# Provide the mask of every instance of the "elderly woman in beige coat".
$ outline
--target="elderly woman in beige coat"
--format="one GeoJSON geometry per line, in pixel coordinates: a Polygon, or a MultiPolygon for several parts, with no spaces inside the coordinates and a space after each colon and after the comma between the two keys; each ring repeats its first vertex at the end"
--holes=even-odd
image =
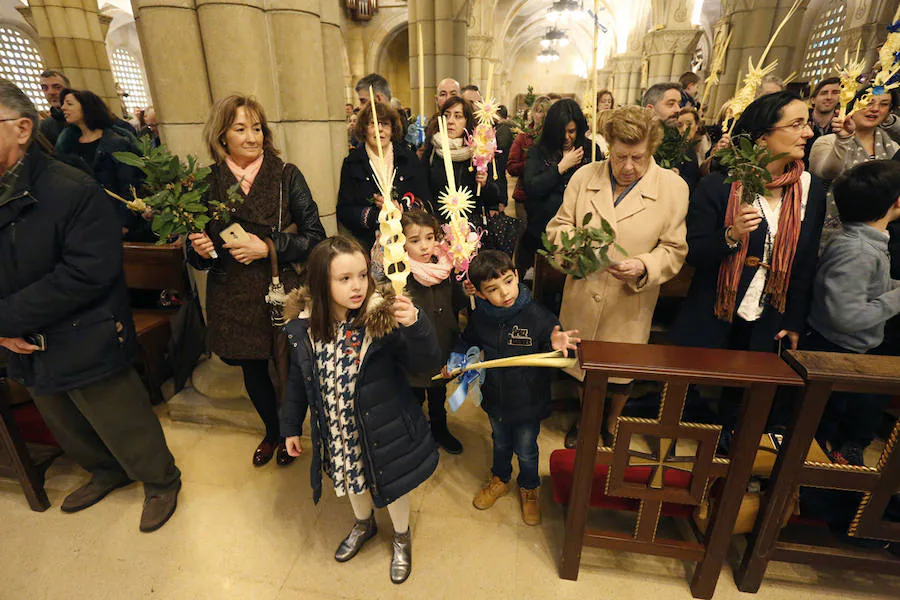
{"type": "MultiPolygon", "coordinates": [[[[662,139],[662,128],[651,112],[636,106],[604,112],[600,131],[609,144],[609,159],[585,165],[572,178],[566,190],[562,206],[547,226],[547,234],[553,243],[558,243],[563,232],[573,232],[589,212],[608,221],[614,230],[617,242],[627,253],[624,257],[615,251],[609,257],[615,262],[606,270],[584,279],[566,278],[559,321],[567,328],[580,330],[584,339],[613,342],[646,343],[649,338],[652,317],[661,285],[676,276],[684,264],[688,249],[685,224],[689,195],[688,187],[678,174],[657,165],[652,156],[662,139]]],[[[610,382],[612,398],[608,408],[604,441],[608,443],[627,400],[632,382],[626,380],[610,382]]],[[[567,446],[573,446],[577,435],[577,424],[566,438],[567,446]]],[[[570,373],[582,382],[585,373],[576,366],[570,373]]]]}

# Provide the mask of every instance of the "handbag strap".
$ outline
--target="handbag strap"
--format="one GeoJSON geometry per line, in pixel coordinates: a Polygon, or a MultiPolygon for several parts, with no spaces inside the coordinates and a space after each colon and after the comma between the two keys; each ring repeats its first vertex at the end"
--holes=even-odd
{"type": "Polygon", "coordinates": [[[278,232],[282,232],[282,218],[284,203],[283,205],[284,191],[284,174],[286,169],[287,163],[283,163],[280,186],[279,188],[280,194],[279,200],[278,221],[278,232]]]}

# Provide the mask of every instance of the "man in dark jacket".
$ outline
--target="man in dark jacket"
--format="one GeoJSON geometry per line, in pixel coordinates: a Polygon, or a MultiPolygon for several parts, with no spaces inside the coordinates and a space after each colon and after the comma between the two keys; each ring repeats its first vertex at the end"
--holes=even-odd
{"type": "Polygon", "coordinates": [[[75,512],[95,504],[112,491],[137,479],[143,482],[146,496],[140,526],[141,531],[155,531],[173,514],[182,480],[145,390],[131,365],[136,353],[136,339],[122,267],[123,254],[118,221],[100,186],[81,172],[45,155],[34,141],[39,114],[27,96],[12,83],[0,79],[0,345],[10,350],[9,375],[27,386],[41,414],[63,450],[92,475],[91,481],[66,497],[61,507],[64,512],[75,512]]]}

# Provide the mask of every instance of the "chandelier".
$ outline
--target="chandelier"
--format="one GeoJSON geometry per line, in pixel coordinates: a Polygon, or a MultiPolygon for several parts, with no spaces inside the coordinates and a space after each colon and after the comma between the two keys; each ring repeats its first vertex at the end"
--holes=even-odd
{"type": "Polygon", "coordinates": [[[552,23],[565,23],[569,20],[576,20],[580,18],[584,15],[583,2],[578,0],[555,0],[552,6],[548,9],[547,18],[552,23]]]}
{"type": "Polygon", "coordinates": [[[370,21],[378,9],[378,4],[377,0],[345,0],[345,4],[353,19],[359,21],[370,21]]]}
{"type": "Polygon", "coordinates": [[[542,48],[548,48],[565,47],[569,44],[569,40],[565,32],[555,26],[551,27],[540,41],[542,48]]]}
{"type": "Polygon", "coordinates": [[[559,53],[553,48],[545,48],[538,54],[537,59],[539,63],[547,64],[557,62],[560,58],[559,53]]]}

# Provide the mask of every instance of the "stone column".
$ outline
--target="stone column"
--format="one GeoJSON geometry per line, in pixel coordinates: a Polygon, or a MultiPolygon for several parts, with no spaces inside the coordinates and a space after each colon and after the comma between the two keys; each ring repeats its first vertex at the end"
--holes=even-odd
{"type": "Polygon", "coordinates": [[[861,60],[864,59],[868,65],[872,65],[877,59],[877,47],[883,43],[887,36],[887,26],[893,17],[897,4],[890,2],[868,2],[857,0],[847,3],[845,23],[837,53],[838,57],[843,57],[845,50],[849,50],[851,56],[855,53],[858,41],[861,41],[861,60]]]}
{"type": "Polygon", "coordinates": [[[210,160],[202,136],[202,129],[208,115],[211,99],[206,60],[194,0],[133,0],[133,7],[153,103],[160,125],[161,138],[171,150],[179,155],[194,154],[203,162],[210,160]]]}
{"type": "Polygon", "coordinates": [[[614,67],[614,81],[615,85],[614,96],[618,105],[621,106],[634,103],[640,99],[640,87],[641,55],[635,52],[630,52],[616,56],[614,67]]]}
{"type": "Polygon", "coordinates": [[[644,42],[645,56],[650,59],[648,85],[664,82],[677,81],[681,74],[690,69],[690,62],[699,39],[702,33],[699,29],[685,29],[675,30],[663,29],[648,33],[644,42]]]}
{"type": "MultiPolygon", "coordinates": [[[[738,81],[738,75],[742,79],[747,74],[749,58],[756,65],[763,50],[792,4],[792,0],[723,0],[725,19],[730,21],[733,34],[726,56],[725,65],[716,94],[713,106],[716,110],[740,88],[742,81],[738,81]]],[[[805,52],[806,44],[797,43],[807,3],[804,3],[782,30],[765,60],[766,65],[778,59],[778,66],[773,74],[784,78],[789,75],[795,52],[805,52]]]]}
{"type": "Polygon", "coordinates": [[[467,55],[467,28],[469,5],[468,0],[410,0],[409,5],[410,73],[411,81],[410,92],[413,104],[417,110],[419,88],[424,85],[427,107],[432,108],[432,100],[439,80],[449,77],[456,79],[464,86],[469,80],[469,67],[467,55]],[[418,56],[417,29],[420,22],[422,26],[424,71],[424,84],[418,81],[418,56]]]}
{"type": "Polygon", "coordinates": [[[106,50],[105,39],[111,19],[99,14],[97,0],[30,0],[27,8],[20,10],[39,35],[38,44],[45,68],[61,71],[67,76],[74,88],[90,90],[102,98],[114,113],[121,114],[121,101],[115,90],[114,80],[106,50]]]}

